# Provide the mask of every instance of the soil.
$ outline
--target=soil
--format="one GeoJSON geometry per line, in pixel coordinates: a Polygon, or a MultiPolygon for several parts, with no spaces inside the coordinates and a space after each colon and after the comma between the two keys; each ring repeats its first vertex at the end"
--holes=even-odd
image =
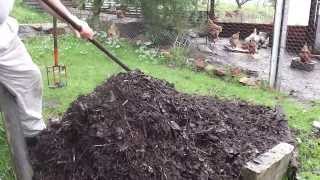
{"type": "Polygon", "coordinates": [[[217,98],[191,95],[182,93],[175,90],[173,85],[165,81],[153,78],[138,71],[128,73],[121,73],[112,77],[103,84],[97,87],[91,94],[79,97],[70,107],[65,114],[61,122],[53,124],[40,135],[38,144],[30,150],[30,154],[35,173],[35,179],[58,180],[162,180],[231,180],[239,178],[241,167],[248,161],[271,148],[280,142],[292,142],[286,119],[280,111],[268,107],[253,105],[246,102],[221,100],[217,98]]]}

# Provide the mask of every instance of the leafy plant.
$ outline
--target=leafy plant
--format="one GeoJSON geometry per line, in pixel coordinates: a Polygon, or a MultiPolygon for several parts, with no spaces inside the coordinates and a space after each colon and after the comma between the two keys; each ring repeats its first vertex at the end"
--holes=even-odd
{"type": "MultiPolygon", "coordinates": [[[[170,44],[175,39],[171,37],[173,37],[180,34],[188,28],[187,26],[191,21],[195,21],[199,16],[195,12],[198,6],[198,0],[139,0],[115,0],[127,6],[132,6],[141,7],[144,18],[146,28],[148,37],[152,39],[156,44],[170,44]]],[[[104,3],[104,0],[92,0],[92,16],[89,23],[95,28],[98,28],[99,24],[99,14],[101,13],[101,9],[104,3]]],[[[79,6],[85,2],[82,0],[75,0],[79,6]]]]}
{"type": "Polygon", "coordinates": [[[101,41],[99,42],[103,42],[113,48],[116,48],[117,49],[121,47],[120,40],[117,38],[115,38],[109,37],[107,33],[103,31],[99,31],[96,35],[96,37],[101,41]]]}
{"type": "Polygon", "coordinates": [[[188,61],[188,49],[179,47],[174,47],[176,48],[172,48],[170,52],[171,56],[172,57],[168,59],[168,63],[171,64],[172,64],[179,67],[183,67],[188,65],[189,64],[188,61]]]}
{"type": "Polygon", "coordinates": [[[172,36],[179,34],[186,29],[189,20],[193,13],[197,9],[198,1],[196,0],[160,0],[162,1],[156,0],[120,0],[120,2],[133,3],[133,4],[141,6],[144,17],[147,32],[149,37],[156,43],[165,43],[170,44],[172,41],[172,36]]]}
{"type": "Polygon", "coordinates": [[[143,45],[141,46],[136,50],[135,51],[135,52],[140,55],[138,55],[139,59],[144,60],[149,60],[156,61],[156,58],[158,58],[158,51],[155,49],[151,49],[144,45],[143,45]]]}

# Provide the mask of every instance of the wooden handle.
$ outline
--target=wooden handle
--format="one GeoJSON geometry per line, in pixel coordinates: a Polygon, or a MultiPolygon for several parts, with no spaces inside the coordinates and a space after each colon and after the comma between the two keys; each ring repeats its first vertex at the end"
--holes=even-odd
{"type": "Polygon", "coordinates": [[[42,0],[44,3],[58,15],[69,24],[75,29],[80,32],[82,31],[82,29],[81,25],[78,24],[74,21],[62,11],[53,4],[48,0],[42,0]]]}
{"type": "Polygon", "coordinates": [[[53,30],[54,46],[54,65],[57,66],[59,65],[58,48],[58,39],[57,24],[57,18],[54,17],[53,20],[53,30]]]}

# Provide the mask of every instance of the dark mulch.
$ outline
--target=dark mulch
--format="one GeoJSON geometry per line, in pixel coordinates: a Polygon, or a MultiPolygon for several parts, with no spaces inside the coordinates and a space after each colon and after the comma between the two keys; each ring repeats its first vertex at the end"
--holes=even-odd
{"type": "Polygon", "coordinates": [[[41,134],[39,144],[30,151],[36,179],[57,180],[145,180],[207,180],[225,180],[238,179],[242,165],[253,158],[282,141],[288,142],[290,140],[287,122],[281,113],[268,107],[252,105],[242,101],[227,101],[209,97],[194,96],[178,92],[168,82],[156,79],[139,72],[132,72],[128,73],[121,73],[112,77],[104,84],[96,88],[94,92],[88,95],[79,97],[71,106],[65,114],[61,123],[51,125],[49,129],[41,134]]]}

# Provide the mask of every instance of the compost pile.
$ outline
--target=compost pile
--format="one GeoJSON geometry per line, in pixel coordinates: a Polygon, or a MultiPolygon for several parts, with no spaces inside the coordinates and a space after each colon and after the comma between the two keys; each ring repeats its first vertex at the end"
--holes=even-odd
{"type": "Polygon", "coordinates": [[[173,85],[165,81],[153,78],[138,71],[127,73],[121,73],[112,77],[106,82],[96,88],[94,92],[88,95],[79,97],[71,106],[63,117],[61,122],[53,124],[46,131],[41,134],[39,143],[31,149],[30,154],[35,173],[35,179],[56,180],[108,180],[207,180],[225,180],[238,179],[240,175],[240,169],[245,163],[280,142],[286,142],[290,141],[288,126],[284,116],[276,110],[262,106],[256,106],[240,101],[227,101],[211,97],[194,96],[178,92],[174,89],[173,85]]]}

